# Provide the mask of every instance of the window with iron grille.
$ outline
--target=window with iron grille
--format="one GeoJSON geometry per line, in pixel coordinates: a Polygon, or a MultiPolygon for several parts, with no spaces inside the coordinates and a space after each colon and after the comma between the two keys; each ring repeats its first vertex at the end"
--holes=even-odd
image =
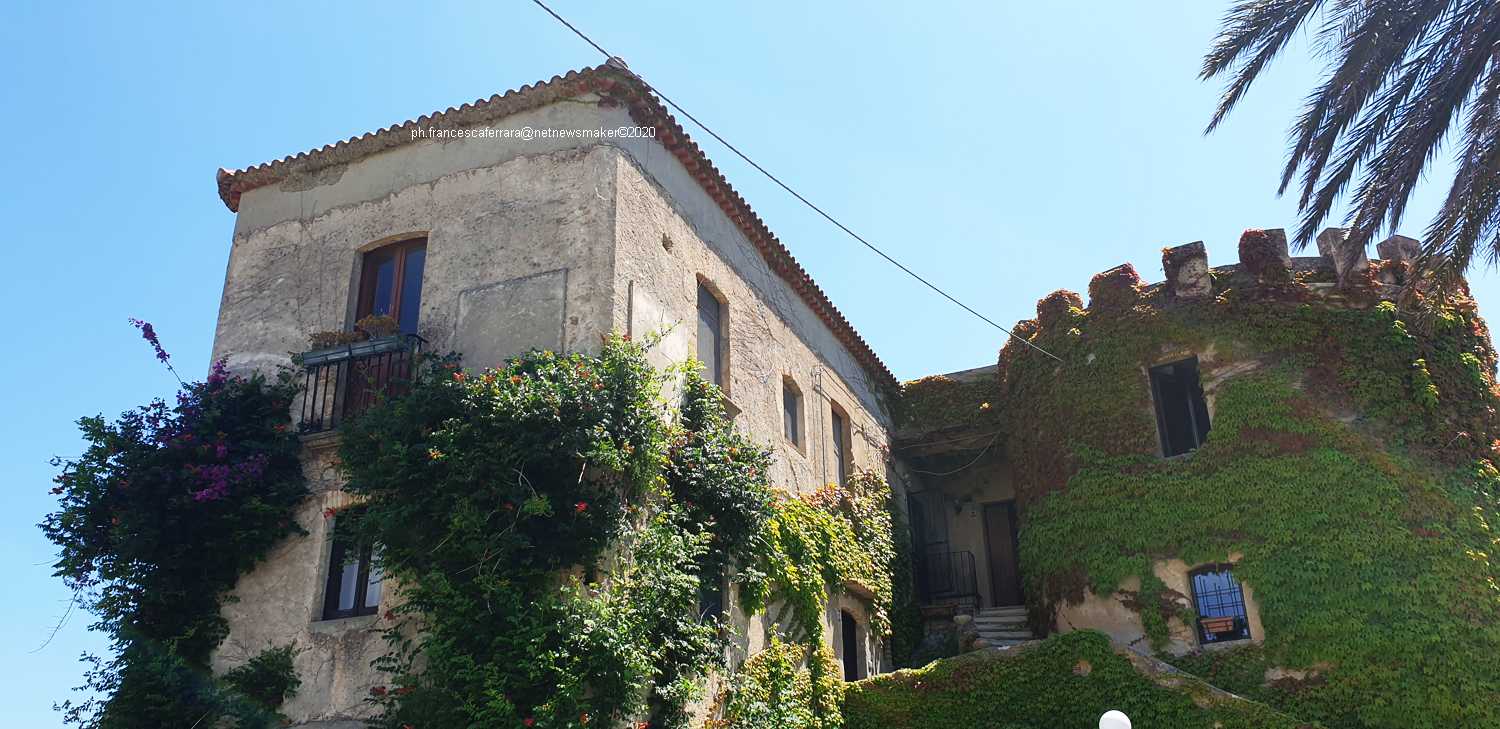
{"type": "Polygon", "coordinates": [[[1197,632],[1200,644],[1204,645],[1251,639],[1242,588],[1234,577],[1230,566],[1218,565],[1190,573],[1194,603],[1198,616],[1197,632]]]}

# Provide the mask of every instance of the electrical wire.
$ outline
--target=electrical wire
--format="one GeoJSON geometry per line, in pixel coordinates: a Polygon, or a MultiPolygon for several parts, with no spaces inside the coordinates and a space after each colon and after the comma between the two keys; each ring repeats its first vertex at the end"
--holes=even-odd
{"type": "Polygon", "coordinates": [[[532,1],[605,56],[611,65],[628,73],[649,90],[776,184],[840,229],[910,276],[955,304],[1014,339],[1059,362],[1066,363],[1063,359],[1018,336],[939,288],[876,247],[773,175],[704,124],[667,96],[617,61],[615,57],[540,0],[532,1]]]}
{"type": "Polygon", "coordinates": [[[1001,434],[997,432],[994,437],[978,454],[970,463],[951,471],[940,473],[908,468],[910,472],[936,476],[947,476],[957,473],[975,465],[995,443],[1001,434]]]}

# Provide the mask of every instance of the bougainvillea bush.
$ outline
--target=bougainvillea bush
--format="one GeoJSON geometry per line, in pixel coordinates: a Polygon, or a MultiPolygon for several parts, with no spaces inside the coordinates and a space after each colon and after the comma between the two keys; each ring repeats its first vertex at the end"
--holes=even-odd
{"type": "MultiPolygon", "coordinates": [[[[300,530],[291,516],[292,506],[307,493],[297,455],[300,444],[292,431],[288,406],[297,391],[289,380],[231,376],[220,362],[205,381],[184,384],[173,406],[159,400],[107,422],[101,415],[79,420],[87,446],[80,458],[54,462],[62,468],[53,490],[62,504],[39,526],[61,548],[56,574],[77,592],[77,600],[99,618],[94,628],[110,635],[115,656],[93,659],[84,689],[100,694],[96,699],[60,706],[69,722],[98,727],[206,727],[227,716],[243,727],[275,724],[274,701],[247,699],[209,674],[209,658],[228,630],[218,609],[240,575],[249,571],[275,542],[300,530]]],[[[139,323],[164,363],[167,359],[148,324],[139,323]]]]}
{"type": "Polygon", "coordinates": [[[397,595],[386,635],[394,650],[381,665],[392,674],[392,685],[375,689],[388,727],[573,727],[618,725],[681,726],[707,672],[723,664],[725,636],[714,616],[699,616],[699,600],[751,553],[770,508],[768,451],[731,434],[716,388],[690,373],[682,374],[683,403],[661,402],[663,378],[645,360],[643,346],[615,336],[597,357],[531,352],[483,373],[464,371],[454,357],[425,359],[408,395],[384,403],[344,429],[341,453],[349,491],[359,498],[360,518],[339,520],[350,539],[376,545],[380,564],[397,595]]]}

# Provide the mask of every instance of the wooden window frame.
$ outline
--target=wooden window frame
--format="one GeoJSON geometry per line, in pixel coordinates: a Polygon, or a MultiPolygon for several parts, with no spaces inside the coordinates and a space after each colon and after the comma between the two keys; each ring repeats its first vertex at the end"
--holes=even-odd
{"type": "MultiPolygon", "coordinates": [[[[363,254],[361,272],[361,279],[356,308],[355,322],[373,314],[375,302],[375,290],[378,283],[377,276],[378,266],[371,265],[372,260],[378,256],[393,254],[395,263],[393,271],[390,311],[387,315],[399,321],[404,291],[407,258],[410,252],[418,248],[427,249],[428,238],[424,236],[403,240],[374,249],[363,254]]],[[[411,324],[415,332],[416,321],[411,324]]]]}
{"type": "Polygon", "coordinates": [[[781,404],[783,427],[783,439],[800,452],[804,453],[806,436],[804,400],[802,391],[790,377],[784,377],[783,382],[781,404]],[[787,405],[792,405],[789,413],[787,405]]]}

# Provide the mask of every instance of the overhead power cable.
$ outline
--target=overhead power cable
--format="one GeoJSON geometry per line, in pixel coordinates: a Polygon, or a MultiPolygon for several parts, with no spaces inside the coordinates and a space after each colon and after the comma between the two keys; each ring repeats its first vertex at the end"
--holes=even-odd
{"type": "Polygon", "coordinates": [[[882,251],[790,187],[757,163],[645,80],[627,69],[610,53],[540,0],[532,1],[605,56],[611,65],[629,73],[646,88],[780,187],[856,240],[910,276],[955,304],[1014,339],[1059,362],[1065,362],[1061,358],[1018,336],[936,286],[882,251]]]}

